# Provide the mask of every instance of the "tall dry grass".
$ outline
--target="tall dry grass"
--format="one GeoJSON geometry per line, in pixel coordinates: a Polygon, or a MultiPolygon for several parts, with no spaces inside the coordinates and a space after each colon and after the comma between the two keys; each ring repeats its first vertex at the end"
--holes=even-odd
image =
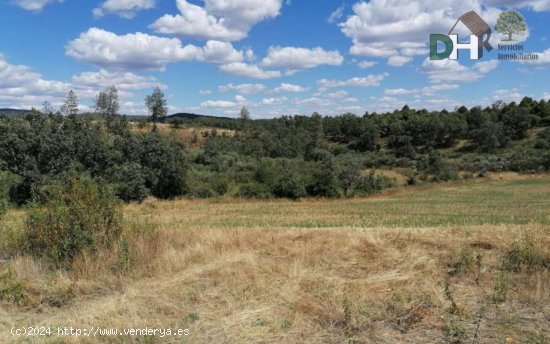
{"type": "MultiPolygon", "coordinates": [[[[129,327],[188,328],[191,334],[185,338],[114,337],[110,338],[49,338],[56,343],[360,343],[456,343],[535,342],[547,339],[550,310],[550,271],[544,260],[550,256],[550,228],[542,217],[525,225],[519,216],[516,223],[486,224],[464,221],[451,214],[464,212],[462,199],[486,195],[486,189],[478,190],[478,183],[459,186],[454,198],[430,189],[411,194],[399,194],[372,200],[352,200],[342,206],[339,201],[271,202],[149,201],[125,208],[125,239],[127,244],[103,251],[92,257],[83,256],[73,262],[71,271],[52,271],[39,261],[20,256],[0,267],[11,271],[11,280],[24,284],[24,297],[18,302],[3,299],[0,309],[0,343],[24,342],[23,338],[12,338],[8,331],[13,324],[22,325],[125,328],[129,327]],[[417,227],[411,218],[424,207],[421,200],[438,194],[450,214],[446,225],[417,227]],[[389,226],[358,226],[357,207],[376,207],[389,226]],[[523,247],[518,271],[508,270],[502,265],[515,247],[523,247]],[[383,203],[402,203],[400,221],[394,220],[393,205],[384,212],[383,203]],[[524,257],[539,257],[536,264],[524,257]],[[304,222],[304,213],[311,217],[304,222]]],[[[533,214],[548,208],[549,199],[534,192],[533,214]]],[[[498,182],[487,188],[496,194],[508,185],[498,182]]],[[[487,208],[490,214],[501,220],[498,210],[487,208]]],[[[531,190],[532,185],[523,183],[513,187],[531,190]]],[[[43,338],[35,338],[33,342],[49,342],[43,338]]]]}

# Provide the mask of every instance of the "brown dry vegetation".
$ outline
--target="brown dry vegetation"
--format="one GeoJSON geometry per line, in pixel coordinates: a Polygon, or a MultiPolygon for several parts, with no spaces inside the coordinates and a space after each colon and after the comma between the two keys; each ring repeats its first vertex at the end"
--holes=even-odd
{"type": "MultiPolygon", "coordinates": [[[[209,127],[183,127],[178,129],[172,128],[169,124],[159,123],[158,122],[157,127],[160,133],[174,139],[179,142],[186,144],[187,147],[192,148],[197,148],[202,147],[206,135],[210,135],[214,129],[209,127]],[[194,140],[194,135],[197,140],[194,140]]],[[[131,123],[131,127],[134,132],[146,133],[151,131],[153,124],[149,123],[141,129],[137,123],[131,123]]],[[[216,128],[217,135],[235,136],[235,131],[226,129],[216,128]]]]}
{"type": "MultiPolygon", "coordinates": [[[[37,260],[19,256],[1,266],[3,286],[10,286],[12,293],[4,292],[0,307],[0,343],[25,342],[28,338],[12,338],[8,332],[13,325],[125,328],[189,328],[190,336],[167,338],[128,337],[32,338],[31,343],[438,343],[547,343],[550,337],[550,178],[546,176],[524,179],[506,175],[501,180],[464,182],[423,188],[370,199],[283,201],[149,201],[125,207],[125,243],[110,251],[103,251],[96,257],[82,257],[74,262],[72,271],[52,272],[37,260]]],[[[15,234],[22,221],[21,212],[9,214],[7,227],[15,234]]]]}

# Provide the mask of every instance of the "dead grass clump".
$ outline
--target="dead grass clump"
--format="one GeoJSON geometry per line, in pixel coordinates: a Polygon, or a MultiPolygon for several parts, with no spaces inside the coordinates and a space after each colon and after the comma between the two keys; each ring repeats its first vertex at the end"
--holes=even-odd
{"type": "Polygon", "coordinates": [[[29,257],[15,257],[8,265],[0,275],[0,300],[5,301],[9,305],[19,306],[24,308],[45,306],[52,307],[61,307],[69,304],[75,297],[74,283],[67,274],[61,271],[52,272],[48,269],[47,265],[40,261],[29,257]]]}
{"type": "Polygon", "coordinates": [[[508,249],[503,258],[502,264],[504,269],[511,272],[520,272],[523,268],[531,271],[536,270],[546,270],[550,269],[550,252],[549,252],[539,245],[537,245],[532,237],[527,236],[521,240],[513,243],[510,249],[508,249]]]}

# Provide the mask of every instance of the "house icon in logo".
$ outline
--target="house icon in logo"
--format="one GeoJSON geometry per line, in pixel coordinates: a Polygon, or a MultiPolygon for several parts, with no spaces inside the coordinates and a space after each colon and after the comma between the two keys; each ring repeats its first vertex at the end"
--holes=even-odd
{"type": "Polygon", "coordinates": [[[484,48],[489,52],[494,49],[489,42],[492,31],[489,25],[474,11],[470,11],[460,16],[447,35],[439,34],[434,34],[430,35],[430,60],[440,60],[448,58],[454,60],[458,59],[458,50],[469,50],[471,59],[476,60],[483,57],[484,48]],[[469,43],[459,43],[458,34],[451,34],[459,22],[462,22],[471,33],[469,43]],[[445,44],[445,50],[441,52],[438,51],[438,45],[439,41],[445,44]]]}

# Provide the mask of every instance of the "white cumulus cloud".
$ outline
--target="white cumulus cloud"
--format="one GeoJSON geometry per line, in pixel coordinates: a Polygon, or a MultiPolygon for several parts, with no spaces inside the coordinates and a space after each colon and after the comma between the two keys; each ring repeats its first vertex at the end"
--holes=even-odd
{"type": "Polygon", "coordinates": [[[14,0],[14,3],[18,6],[26,10],[33,11],[37,12],[40,11],[46,6],[51,3],[59,2],[60,3],[64,1],[65,0],[14,0]]]}
{"type": "MultiPolygon", "coordinates": [[[[460,16],[469,11],[474,10],[493,28],[503,6],[519,8],[531,8],[535,10],[548,10],[550,2],[546,0],[520,1],[508,0],[502,1],[492,0],[488,1],[476,0],[457,1],[453,0],[428,1],[418,0],[372,0],[370,1],[359,1],[353,7],[354,14],[350,16],[343,22],[339,24],[341,31],[353,41],[349,52],[354,55],[381,57],[423,55],[428,53],[428,36],[433,33],[447,33],[455,23],[460,16]]],[[[494,35],[494,42],[498,35],[494,35]]],[[[460,25],[456,28],[460,29],[460,25]]]]}
{"type": "Polygon", "coordinates": [[[454,90],[459,88],[459,86],[455,84],[437,84],[439,85],[427,86],[422,88],[408,89],[401,88],[393,89],[387,89],[383,92],[387,95],[414,95],[418,94],[423,95],[432,95],[441,91],[454,90]]]}
{"type": "Polygon", "coordinates": [[[160,18],[151,25],[151,28],[160,33],[170,34],[201,39],[211,39],[227,41],[236,41],[245,38],[254,25],[266,19],[273,18],[279,15],[283,0],[204,0],[204,6],[193,5],[185,0],[177,0],[177,6],[180,13],[176,15],[166,15],[160,18]]]}
{"type": "Polygon", "coordinates": [[[306,89],[304,87],[297,85],[286,83],[281,83],[281,85],[275,88],[273,92],[280,93],[297,93],[304,92],[306,89]]]}
{"type": "Polygon", "coordinates": [[[80,37],[66,44],[66,54],[78,60],[104,68],[127,69],[163,70],[166,64],[183,60],[194,59],[199,53],[195,47],[184,48],[178,39],[153,36],[142,33],[127,34],[119,36],[111,32],[96,28],[90,28],[89,30],[81,34],[80,37]]]}
{"type": "Polygon", "coordinates": [[[109,14],[113,14],[123,18],[130,19],[134,18],[137,12],[154,8],[156,5],[156,0],[107,0],[98,7],[93,10],[94,17],[99,18],[105,15],[109,14]]]}
{"type": "Polygon", "coordinates": [[[362,61],[357,64],[361,69],[367,69],[372,67],[378,63],[374,61],[370,61],[364,60],[366,61],[362,61]]]}
{"type": "Polygon", "coordinates": [[[430,60],[427,58],[423,63],[421,69],[422,72],[427,75],[429,81],[433,83],[458,82],[470,82],[480,80],[488,73],[497,68],[499,61],[497,60],[491,60],[476,63],[470,67],[461,64],[455,60],[430,60]]]}
{"type": "Polygon", "coordinates": [[[183,46],[179,39],[154,36],[142,33],[135,33],[123,35],[119,35],[97,28],[92,28],[83,33],[79,37],[66,45],[66,54],[78,60],[107,69],[126,70],[164,70],[167,64],[182,61],[201,61],[216,64],[228,64],[242,61],[244,57],[244,52],[235,50],[231,43],[216,41],[207,41],[204,47],[198,47],[194,45],[183,46]]]}
{"type": "Polygon", "coordinates": [[[401,56],[395,55],[397,56],[391,56],[388,60],[388,65],[398,67],[398,66],[402,66],[410,62],[413,59],[410,57],[405,56],[401,56]]]}
{"type": "MultiPolygon", "coordinates": [[[[115,85],[118,89],[122,100],[126,101],[134,95],[134,91],[154,88],[155,86],[159,86],[165,90],[166,86],[161,84],[156,78],[148,76],[141,76],[127,72],[111,72],[104,70],[96,72],[84,72],[74,76],[69,81],[45,80],[40,73],[27,66],[11,64],[0,54],[0,107],[8,107],[28,109],[32,107],[40,108],[42,101],[48,101],[57,106],[61,104],[68,91],[74,89],[82,104],[91,103],[98,92],[111,85],[115,85]]],[[[131,109],[123,106],[121,110],[128,113],[131,109]]],[[[83,105],[81,109],[85,111],[90,110],[83,105]]]]}
{"type": "Polygon", "coordinates": [[[344,60],[340,53],[337,51],[326,51],[319,47],[311,49],[298,47],[269,47],[267,55],[262,61],[262,66],[269,67],[282,68],[288,70],[299,70],[309,68],[313,68],[322,65],[331,65],[338,66],[342,64],[344,60]]]}
{"type": "Polygon", "coordinates": [[[329,88],[342,87],[368,87],[379,86],[381,82],[390,75],[387,73],[380,74],[374,74],[364,77],[355,77],[350,79],[344,80],[332,80],[322,79],[317,82],[319,87],[323,89],[329,88]]]}
{"type": "Polygon", "coordinates": [[[238,76],[251,78],[256,79],[266,79],[273,78],[281,76],[281,72],[273,70],[264,70],[256,65],[240,62],[231,63],[222,65],[218,68],[223,72],[238,76]]]}
{"type": "Polygon", "coordinates": [[[204,108],[223,109],[230,109],[240,107],[246,105],[248,101],[247,100],[246,98],[240,95],[236,95],[233,101],[229,100],[209,100],[205,101],[200,104],[200,107],[204,108]]]}
{"type": "Polygon", "coordinates": [[[230,84],[219,86],[219,91],[222,92],[235,91],[239,93],[246,94],[254,94],[262,92],[266,90],[266,86],[262,84],[243,84],[235,85],[231,83],[230,84]]]}

